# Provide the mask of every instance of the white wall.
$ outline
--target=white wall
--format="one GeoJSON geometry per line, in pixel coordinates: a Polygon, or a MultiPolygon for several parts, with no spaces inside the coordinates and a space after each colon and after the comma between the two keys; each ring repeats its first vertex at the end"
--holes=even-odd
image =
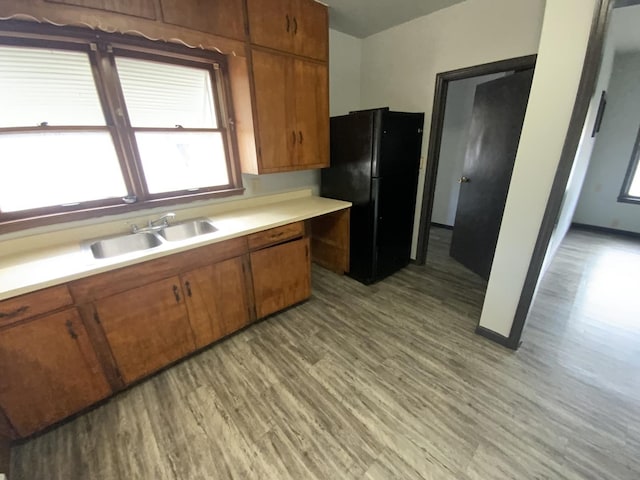
{"type": "Polygon", "coordinates": [[[549,0],[546,5],[536,68],[511,182],[480,322],[480,326],[505,336],[509,335],[535,245],[553,181],[564,144],[577,93],[590,32],[596,0],[549,0]]]}
{"type": "Polygon", "coordinates": [[[437,177],[434,195],[434,203],[432,213],[432,222],[450,226],[454,225],[460,189],[459,178],[462,176],[473,107],[476,85],[504,76],[504,74],[496,74],[477,77],[450,82],[448,87],[439,158],[437,177]]]}
{"type": "Polygon", "coordinates": [[[330,29],[329,33],[330,55],[329,65],[330,79],[330,112],[331,116],[343,115],[360,108],[361,69],[362,47],[362,40],[352,36],[330,29]]]}
{"type": "Polygon", "coordinates": [[[640,123],[640,52],[616,54],[608,94],[608,102],[600,132],[597,137],[589,168],[573,221],[579,223],[640,233],[640,206],[632,204],[616,202],[629,164],[640,123]]]}
{"type": "Polygon", "coordinates": [[[595,139],[591,136],[600,104],[601,92],[608,89],[612,73],[614,54],[614,47],[611,34],[607,36],[601,66],[596,88],[591,100],[580,142],[566,189],[560,213],[546,255],[542,275],[550,264],[557,250],[569,229],[577,206],[595,146],[601,137],[599,133],[595,139]]]}
{"type": "MultiPolygon", "coordinates": [[[[426,154],[432,109],[436,74],[448,70],[537,53],[545,0],[468,0],[461,3],[363,39],[362,55],[361,108],[387,106],[399,111],[420,111],[426,114],[423,154],[426,154]]],[[[415,259],[420,209],[425,169],[421,168],[420,173],[412,255],[415,259]]]]}

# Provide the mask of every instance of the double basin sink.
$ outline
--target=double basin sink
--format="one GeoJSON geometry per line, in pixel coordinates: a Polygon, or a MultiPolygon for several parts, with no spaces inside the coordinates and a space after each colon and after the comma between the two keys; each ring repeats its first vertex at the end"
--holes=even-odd
{"type": "Polygon", "coordinates": [[[87,242],[86,246],[91,252],[94,258],[99,259],[109,258],[129,253],[143,251],[157,247],[167,242],[173,242],[185,240],[216,232],[217,228],[207,219],[194,219],[172,225],[166,225],[152,231],[141,231],[87,242]]]}

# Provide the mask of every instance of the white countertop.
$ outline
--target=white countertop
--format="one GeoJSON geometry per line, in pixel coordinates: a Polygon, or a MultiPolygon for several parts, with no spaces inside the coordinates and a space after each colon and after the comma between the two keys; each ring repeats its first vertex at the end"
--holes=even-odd
{"type": "Polygon", "coordinates": [[[106,259],[95,259],[89,250],[80,245],[91,238],[78,238],[75,242],[49,247],[42,247],[32,251],[0,257],[0,300],[5,299],[92,275],[214,243],[341,210],[350,207],[352,203],[314,196],[304,196],[265,205],[252,206],[214,214],[208,217],[218,230],[213,233],[182,241],[164,243],[157,247],[145,251],[135,252],[106,259]]]}

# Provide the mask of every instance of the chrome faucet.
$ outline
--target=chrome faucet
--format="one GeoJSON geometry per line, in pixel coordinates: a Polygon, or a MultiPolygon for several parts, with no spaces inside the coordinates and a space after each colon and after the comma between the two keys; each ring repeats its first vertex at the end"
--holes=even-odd
{"type": "Polygon", "coordinates": [[[140,228],[135,223],[131,227],[132,233],[140,233],[160,230],[164,228],[169,226],[169,219],[175,218],[176,214],[172,212],[169,212],[165,214],[154,220],[149,220],[148,225],[145,227],[140,228]]]}

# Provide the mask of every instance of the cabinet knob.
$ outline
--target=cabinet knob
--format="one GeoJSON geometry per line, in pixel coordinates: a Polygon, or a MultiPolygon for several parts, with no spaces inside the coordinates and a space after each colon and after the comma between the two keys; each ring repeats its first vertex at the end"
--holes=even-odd
{"type": "Polygon", "coordinates": [[[21,314],[27,311],[29,307],[27,306],[22,306],[10,312],[0,312],[0,318],[10,318],[21,314]]]}
{"type": "Polygon", "coordinates": [[[470,181],[469,177],[463,176],[458,180],[458,183],[462,184],[463,183],[469,183],[470,181]]]}
{"type": "Polygon", "coordinates": [[[299,143],[302,144],[304,139],[303,136],[302,131],[300,131],[298,132],[299,136],[299,143]]]}
{"type": "Polygon", "coordinates": [[[181,302],[180,301],[180,297],[179,290],[178,286],[174,285],[173,286],[173,290],[174,296],[176,300],[177,303],[181,302]]]}
{"type": "Polygon", "coordinates": [[[67,330],[70,336],[73,340],[75,340],[79,337],[78,336],[73,327],[73,324],[71,320],[67,320],[66,323],[67,330]]]}
{"type": "Polygon", "coordinates": [[[296,17],[293,17],[293,33],[294,35],[297,34],[298,29],[298,25],[296,17]]]}
{"type": "Polygon", "coordinates": [[[292,144],[295,145],[296,143],[296,132],[294,131],[292,131],[292,144]]]}
{"type": "Polygon", "coordinates": [[[286,32],[289,33],[290,31],[290,18],[288,14],[286,16],[286,32]]]}
{"type": "Polygon", "coordinates": [[[192,297],[192,293],[190,283],[191,282],[187,281],[185,282],[185,286],[187,293],[187,295],[190,297],[192,297]]]}

